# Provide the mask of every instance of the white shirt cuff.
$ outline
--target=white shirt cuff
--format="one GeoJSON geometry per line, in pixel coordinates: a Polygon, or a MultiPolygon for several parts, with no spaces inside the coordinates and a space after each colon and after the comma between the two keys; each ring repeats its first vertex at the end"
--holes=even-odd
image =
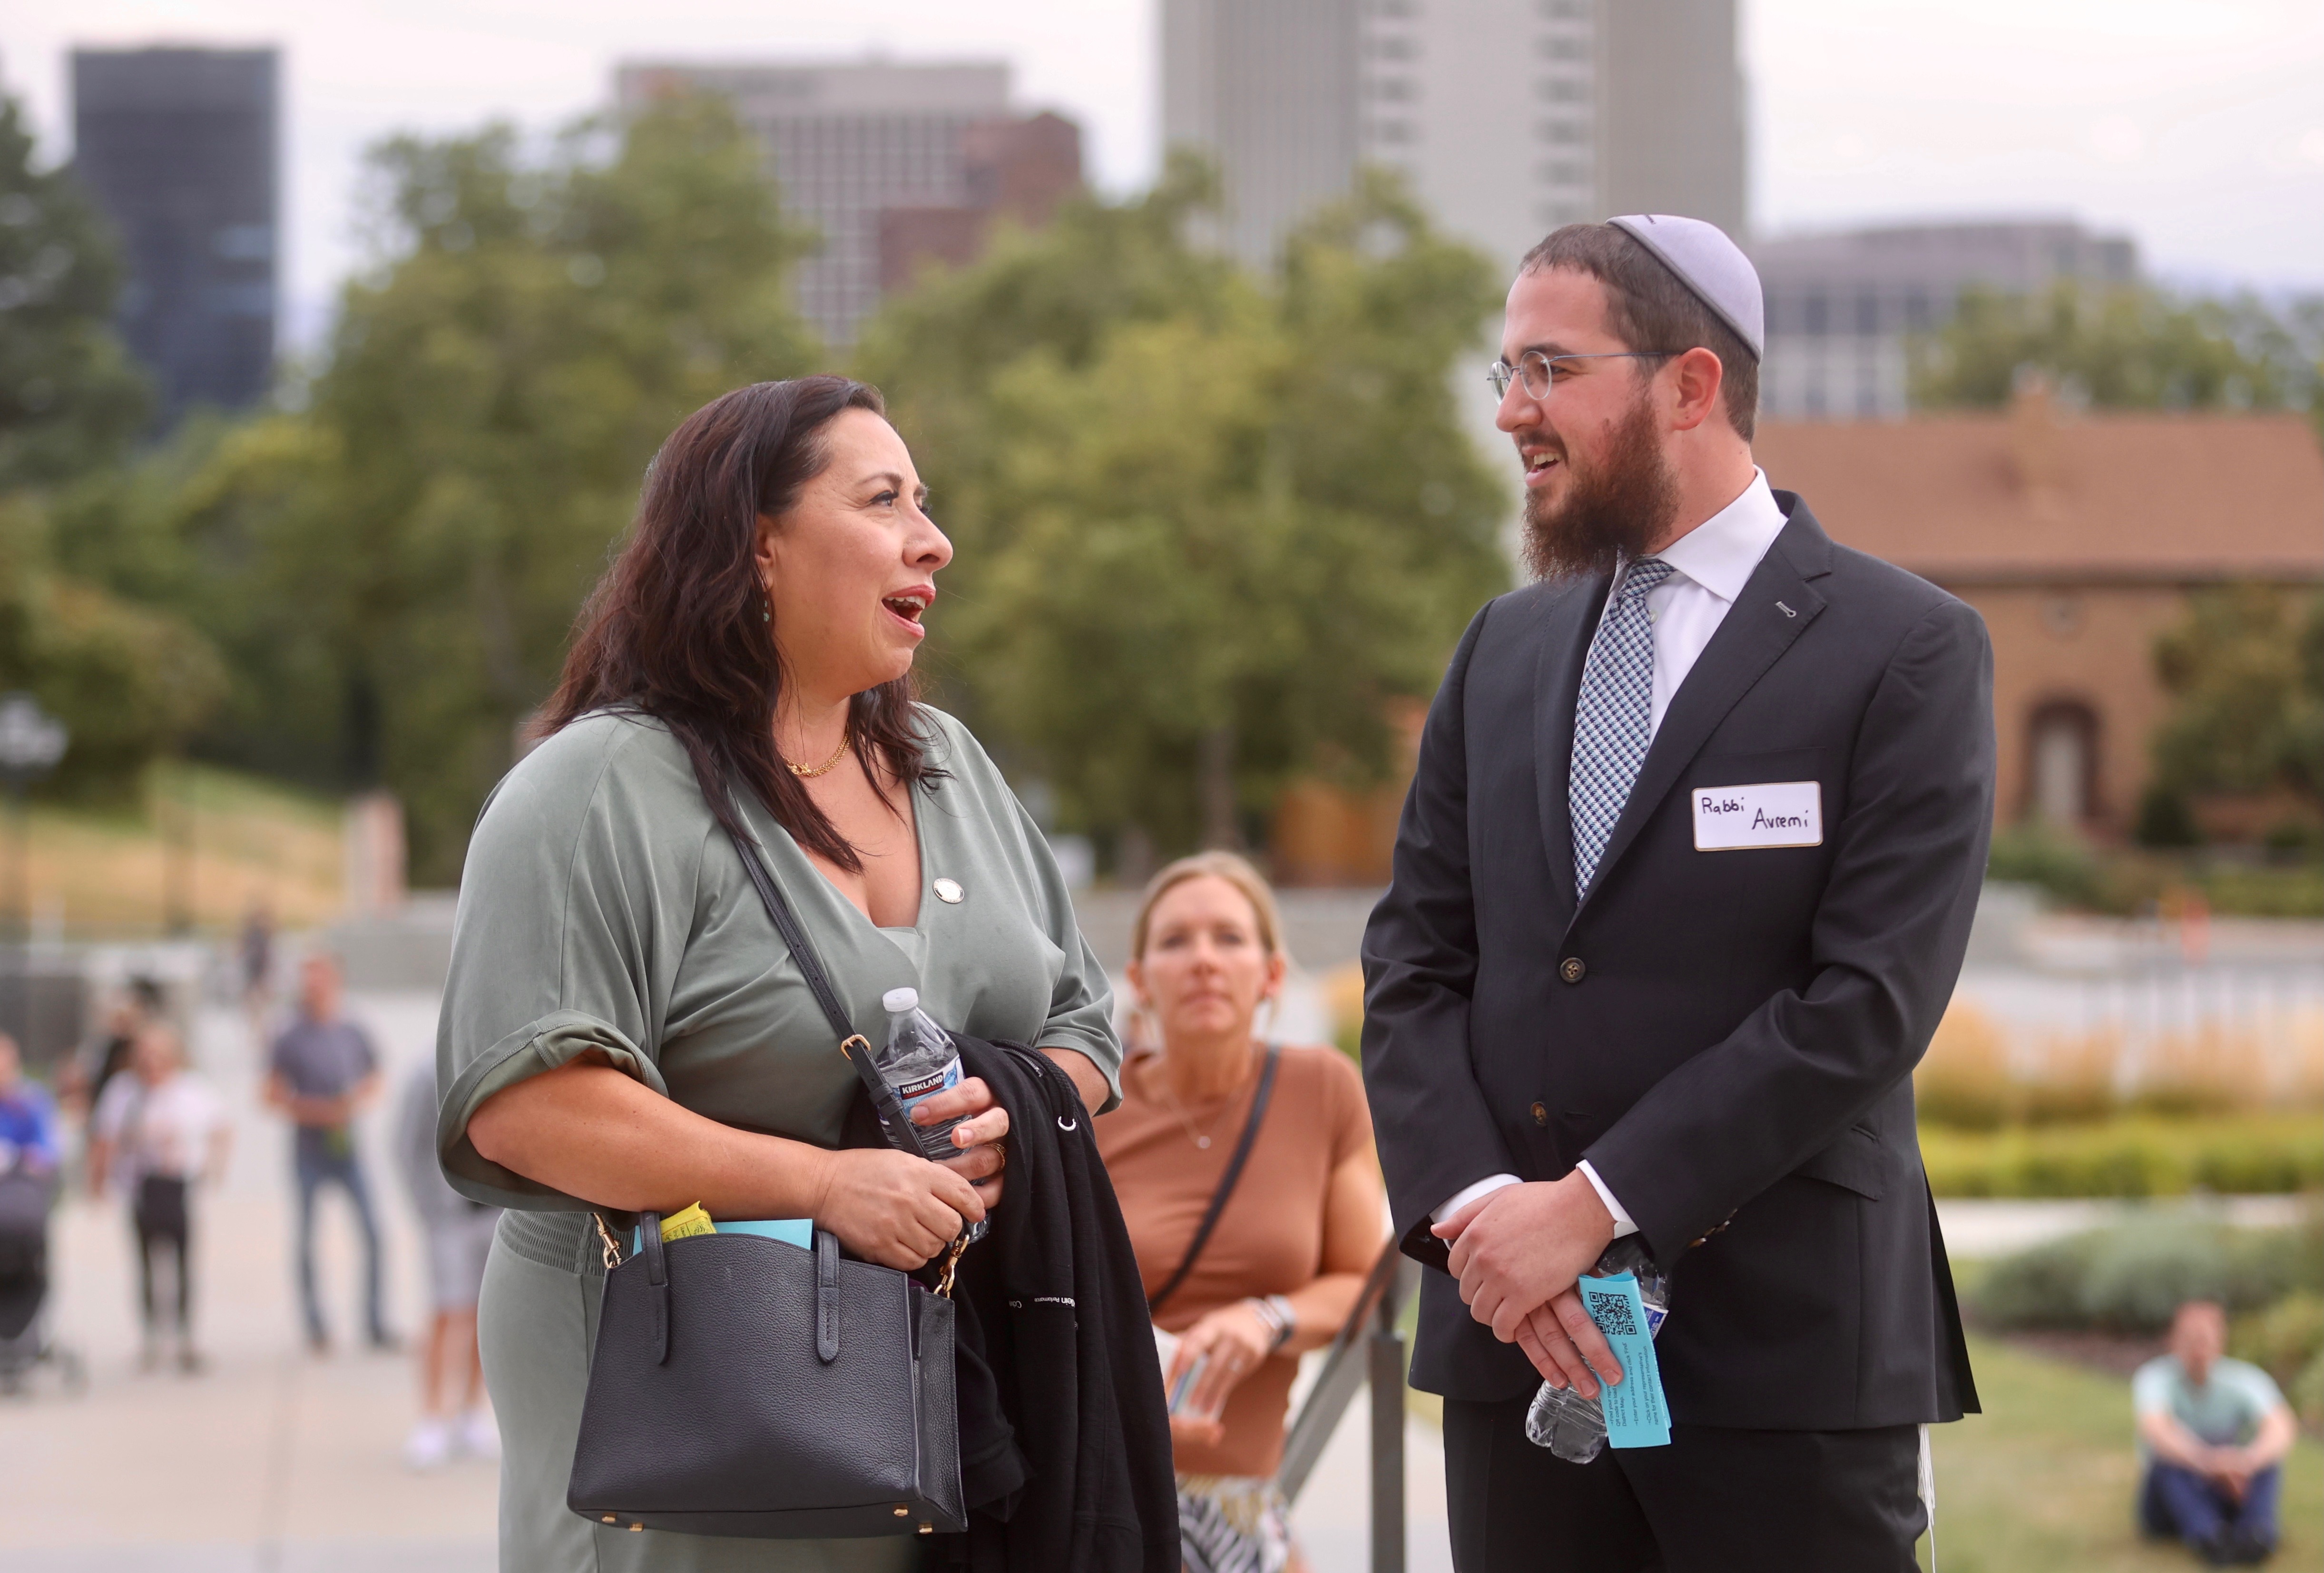
{"type": "Polygon", "coordinates": [[[1431,1214],[1432,1223],[1441,1223],[1475,1200],[1508,1186],[1522,1183],[1518,1176],[1504,1172],[1496,1174],[1473,1183],[1459,1191],[1431,1214]]]}
{"type": "Polygon", "coordinates": [[[1613,1238],[1619,1238],[1637,1232],[1637,1226],[1588,1161],[1583,1159],[1577,1165],[1577,1169],[1588,1180],[1608,1209],[1613,1220],[1613,1238]]]}

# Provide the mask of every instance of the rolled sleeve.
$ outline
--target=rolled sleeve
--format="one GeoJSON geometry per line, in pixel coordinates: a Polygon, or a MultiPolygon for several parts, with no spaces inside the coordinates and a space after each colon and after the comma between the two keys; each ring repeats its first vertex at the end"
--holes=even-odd
{"type": "Polygon", "coordinates": [[[437,1149],[446,1178],[459,1193],[488,1205],[530,1210],[581,1210],[588,1204],[487,1161],[468,1138],[468,1124],[485,1101],[518,1082],[586,1058],[611,1065],[667,1096],[656,1034],[676,958],[683,951],[683,918],[664,911],[661,889],[690,886],[695,873],[669,867],[678,850],[651,834],[649,806],[609,785],[609,761],[638,737],[633,727],[601,725],[574,728],[548,741],[494,791],[470,841],[438,1037],[437,1149]]]}
{"type": "Polygon", "coordinates": [[[669,1092],[657,1064],[613,1025],[580,1012],[562,1010],[520,1027],[472,1059],[446,1092],[439,1109],[436,1141],[446,1177],[464,1195],[489,1205],[549,1210],[586,1209],[589,1205],[493,1162],[476,1152],[466,1133],[475,1111],[497,1093],[525,1079],[593,1056],[666,1096],[669,1092]]]}

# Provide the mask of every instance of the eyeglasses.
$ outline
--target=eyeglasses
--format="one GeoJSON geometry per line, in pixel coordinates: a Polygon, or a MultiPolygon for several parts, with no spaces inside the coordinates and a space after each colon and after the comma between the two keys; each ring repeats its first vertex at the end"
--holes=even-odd
{"type": "Polygon", "coordinates": [[[1537,350],[1525,351],[1515,366],[1497,359],[1486,375],[1498,397],[1505,398],[1511,382],[1521,381],[1527,393],[1536,401],[1546,401],[1550,396],[1555,369],[1561,363],[1602,358],[1666,358],[1678,352],[1609,352],[1548,356],[1537,350]]]}

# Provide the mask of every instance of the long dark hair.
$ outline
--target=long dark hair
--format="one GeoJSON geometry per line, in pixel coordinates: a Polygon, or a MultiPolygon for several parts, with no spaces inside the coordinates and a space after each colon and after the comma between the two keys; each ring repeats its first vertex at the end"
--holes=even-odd
{"type": "MultiPolygon", "coordinates": [[[[684,745],[713,816],[729,831],[742,832],[728,783],[744,784],[799,845],[853,872],[861,859],[788,768],[774,745],[772,726],[784,678],[754,558],[758,519],[785,513],[828,460],[822,429],[847,409],[886,413],[879,390],[843,377],[819,375],[748,386],[728,393],[687,417],[667,440],[649,467],[635,523],[628,541],[583,606],[558,685],[539,717],[544,736],[603,708],[648,714],[660,720],[684,745]]],[[[876,781],[881,771],[908,788],[939,773],[925,757],[908,675],[853,696],[849,724],[854,754],[876,781]]]]}

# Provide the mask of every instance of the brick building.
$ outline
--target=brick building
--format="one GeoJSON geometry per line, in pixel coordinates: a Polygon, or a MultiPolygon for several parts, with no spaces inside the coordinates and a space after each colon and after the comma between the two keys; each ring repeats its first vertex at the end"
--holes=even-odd
{"type": "Polygon", "coordinates": [[[2324,457],[2310,421],[2300,414],[2068,412],[2034,384],[2006,412],[1929,415],[1893,422],[1762,423],[1754,448],[1773,486],[1800,492],[1835,539],[1910,569],[1968,600],[1986,618],[1995,647],[1999,820],[2039,818],[2114,840],[2127,836],[2149,775],[2149,738],[2168,708],[2153,661],[2156,637],[2181,618],[2191,590],[2236,581],[2324,585],[2324,457]]]}
{"type": "Polygon", "coordinates": [[[1047,224],[1060,204],[1083,190],[1080,129],[1074,122],[1049,111],[1021,118],[1001,117],[973,123],[962,130],[959,147],[964,180],[963,201],[947,204],[888,207],[879,214],[878,243],[881,294],[890,296],[908,291],[920,269],[931,264],[952,267],[964,266],[981,256],[994,220],[1004,219],[1031,230],[1047,224]]]}

